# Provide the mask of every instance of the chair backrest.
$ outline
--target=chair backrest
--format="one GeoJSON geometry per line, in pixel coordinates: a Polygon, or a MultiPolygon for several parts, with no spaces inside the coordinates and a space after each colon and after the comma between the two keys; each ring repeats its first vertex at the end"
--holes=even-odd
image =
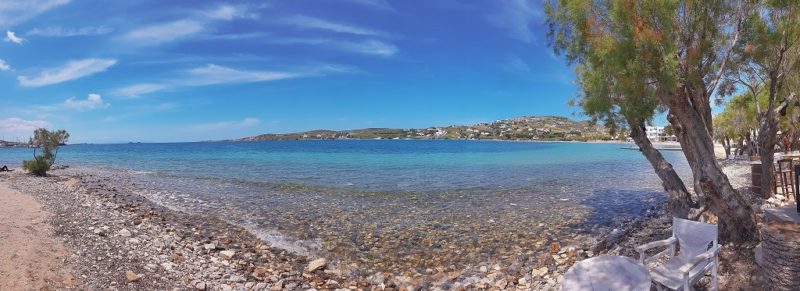
{"type": "Polygon", "coordinates": [[[778,171],[788,170],[792,170],[793,168],[793,160],[790,158],[782,158],[778,160],[776,164],[778,168],[778,171]]]}
{"type": "Polygon", "coordinates": [[[704,223],[678,218],[673,218],[673,235],[678,239],[678,243],[680,247],[680,253],[678,256],[688,260],[708,250],[710,244],[717,245],[717,240],[718,230],[717,225],[713,224],[704,223]]]}

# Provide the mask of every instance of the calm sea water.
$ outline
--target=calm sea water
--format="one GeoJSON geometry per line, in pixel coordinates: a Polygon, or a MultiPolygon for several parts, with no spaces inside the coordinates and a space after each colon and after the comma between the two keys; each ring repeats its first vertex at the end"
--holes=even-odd
{"type": "MultiPolygon", "coordinates": [[[[578,240],[581,234],[595,234],[612,227],[622,218],[641,216],[645,210],[664,201],[660,181],[639,151],[625,150],[618,144],[506,142],[472,141],[336,140],[332,141],[280,141],[245,143],[185,143],[161,144],[73,145],[62,147],[58,156],[60,163],[126,172],[140,185],[134,190],[169,207],[185,211],[217,215],[247,228],[275,245],[299,252],[328,256],[362,272],[385,271],[404,272],[442,266],[468,267],[490,262],[514,265],[526,261],[532,252],[553,241],[568,243],[578,240]]],[[[32,154],[29,149],[0,149],[0,164],[17,165],[32,154]]],[[[685,179],[690,178],[688,166],[680,152],[663,152],[685,179]]]]}

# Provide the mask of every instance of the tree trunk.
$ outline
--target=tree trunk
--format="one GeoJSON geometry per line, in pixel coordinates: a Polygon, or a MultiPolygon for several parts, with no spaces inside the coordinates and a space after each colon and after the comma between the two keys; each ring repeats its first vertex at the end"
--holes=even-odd
{"type": "Polygon", "coordinates": [[[722,239],[738,243],[752,241],[755,237],[756,224],[754,214],[748,201],[738,192],[733,188],[717,162],[714,152],[713,138],[704,119],[687,97],[679,94],[661,96],[664,103],[668,105],[670,110],[668,118],[679,135],[679,140],[692,168],[694,180],[694,187],[699,196],[702,192],[704,205],[710,208],[719,219],[719,225],[722,239]]]}
{"type": "Polygon", "coordinates": [[[744,138],[742,137],[740,137],[738,142],[737,153],[736,155],[739,156],[744,155],[745,147],[744,138]]]}
{"type": "Polygon", "coordinates": [[[697,207],[680,177],[676,173],[672,166],[653,145],[646,135],[645,125],[643,120],[638,121],[628,120],[631,129],[630,136],[637,145],[642,153],[648,160],[658,176],[662,180],[662,185],[668,196],[668,201],[667,208],[673,216],[686,219],[688,217],[690,209],[697,207]]]}
{"type": "Polygon", "coordinates": [[[722,142],[724,150],[725,150],[725,159],[726,159],[730,158],[731,154],[731,141],[729,138],[725,137],[722,142]]]}
{"type": "Polygon", "coordinates": [[[762,164],[761,183],[762,197],[766,199],[770,197],[773,193],[774,156],[777,133],[778,127],[777,120],[774,115],[772,110],[767,110],[761,115],[763,115],[760,121],[760,126],[758,138],[758,143],[760,150],[760,159],[762,164]]]}

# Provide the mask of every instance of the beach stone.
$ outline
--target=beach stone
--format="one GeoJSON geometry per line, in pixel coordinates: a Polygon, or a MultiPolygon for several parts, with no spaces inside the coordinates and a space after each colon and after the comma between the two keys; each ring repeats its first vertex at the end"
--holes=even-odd
{"type": "Polygon", "coordinates": [[[206,288],[206,283],[204,282],[199,282],[194,285],[195,289],[200,290],[206,290],[207,286],[206,288]]]}
{"type": "Polygon", "coordinates": [[[173,263],[168,262],[165,262],[160,264],[160,266],[166,270],[171,271],[173,269],[174,265],[173,263]]]}
{"type": "Polygon", "coordinates": [[[206,250],[210,250],[208,251],[216,249],[216,245],[212,243],[208,243],[210,244],[204,244],[204,249],[206,250]]]}
{"type": "Polygon", "coordinates": [[[307,267],[306,268],[306,272],[313,272],[326,266],[327,262],[325,258],[319,258],[309,263],[307,267]]]}
{"type": "Polygon", "coordinates": [[[231,291],[234,289],[229,285],[225,284],[221,284],[219,287],[220,290],[225,291],[231,291]]]}
{"type": "Polygon", "coordinates": [[[262,282],[263,283],[259,283],[255,285],[254,289],[257,290],[265,290],[267,288],[267,284],[262,282]]]}
{"type": "Polygon", "coordinates": [[[558,254],[561,248],[560,244],[558,242],[554,242],[550,244],[548,248],[549,250],[552,254],[558,254]]]}
{"type": "Polygon", "coordinates": [[[537,257],[537,266],[542,267],[544,267],[554,262],[554,261],[550,254],[546,252],[541,252],[537,257]]]}
{"type": "Polygon", "coordinates": [[[268,273],[268,269],[264,267],[256,267],[251,276],[259,278],[264,276],[264,275],[268,273]]]}
{"type": "Polygon", "coordinates": [[[233,282],[244,282],[247,280],[243,277],[238,275],[232,275],[228,280],[228,281],[233,282]]]}
{"type": "Polygon", "coordinates": [[[184,256],[180,253],[176,252],[174,252],[170,255],[170,259],[174,262],[180,262],[185,260],[184,256]]]}
{"type": "Polygon", "coordinates": [[[131,232],[126,229],[121,229],[118,233],[120,236],[125,237],[129,237],[133,234],[131,232]]]}
{"type": "Polygon", "coordinates": [[[495,284],[495,288],[496,287],[500,289],[505,289],[508,284],[508,281],[505,279],[500,279],[502,280],[498,280],[495,284]]]}
{"type": "Polygon", "coordinates": [[[548,272],[548,268],[546,267],[540,267],[542,268],[534,269],[532,270],[531,275],[537,277],[543,276],[547,274],[548,272]]]}
{"type": "Polygon", "coordinates": [[[231,259],[234,257],[235,253],[235,251],[231,250],[220,251],[220,256],[227,259],[231,259]]]}
{"type": "Polygon", "coordinates": [[[556,286],[556,281],[551,278],[546,281],[548,286],[552,286],[550,287],[556,286]]]}
{"type": "Polygon", "coordinates": [[[479,269],[480,272],[485,273],[488,271],[487,267],[485,266],[481,266],[479,269]]]}
{"type": "Polygon", "coordinates": [[[135,282],[140,280],[143,276],[139,274],[137,274],[129,270],[130,271],[126,271],[126,278],[128,282],[135,282]]]}

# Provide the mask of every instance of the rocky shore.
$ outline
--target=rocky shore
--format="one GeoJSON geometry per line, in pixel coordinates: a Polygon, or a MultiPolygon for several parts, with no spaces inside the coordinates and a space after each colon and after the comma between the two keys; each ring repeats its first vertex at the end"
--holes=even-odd
{"type": "MultiPolygon", "coordinates": [[[[483,289],[524,290],[558,290],[565,271],[577,261],[598,255],[609,254],[637,257],[632,247],[648,242],[669,237],[671,218],[659,207],[653,207],[645,218],[627,221],[620,227],[599,238],[589,238],[580,244],[562,245],[558,242],[549,243],[542,251],[530,252],[526,263],[519,266],[488,264],[476,266],[477,272],[443,267],[428,270],[421,276],[378,272],[364,277],[337,270],[337,266],[324,258],[308,257],[270,246],[244,229],[210,216],[194,215],[163,207],[130,190],[130,181],[74,171],[56,170],[47,178],[32,177],[18,172],[0,175],[0,182],[34,197],[51,214],[48,222],[63,241],[70,255],[64,259],[64,265],[72,270],[78,283],[68,286],[56,286],[56,289],[103,290],[358,290],[458,290],[483,289]]],[[[730,267],[720,269],[721,285],[745,280],[747,284],[758,284],[758,277],[737,278],[737,273],[752,267],[743,262],[737,267],[735,262],[730,267]]],[[[724,166],[735,186],[746,190],[746,164],[733,162],[724,166]]],[[[735,253],[742,250],[725,249],[722,260],[735,260],[735,253]]]]}

